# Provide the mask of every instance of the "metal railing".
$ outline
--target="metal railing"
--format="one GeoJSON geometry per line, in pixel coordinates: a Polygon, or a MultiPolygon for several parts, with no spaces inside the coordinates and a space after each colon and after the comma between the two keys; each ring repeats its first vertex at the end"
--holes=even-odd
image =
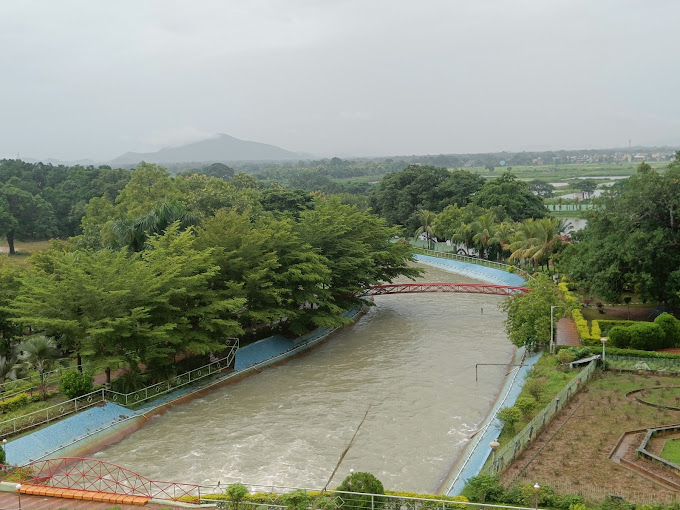
{"type": "Polygon", "coordinates": [[[548,479],[537,477],[533,475],[530,477],[520,477],[516,479],[517,482],[531,484],[537,483],[543,487],[549,487],[559,494],[571,494],[581,496],[586,502],[595,503],[601,502],[608,496],[612,496],[622,498],[629,502],[641,505],[672,504],[680,501],[680,495],[659,491],[653,492],[622,488],[614,489],[597,485],[593,485],[582,479],[575,483],[565,479],[548,479]]]}
{"type": "Polygon", "coordinates": [[[104,395],[104,390],[101,389],[82,396],[23,415],[7,420],[0,422],[0,437],[7,437],[29,429],[37,427],[41,425],[48,424],[63,417],[91,407],[105,400],[104,395]]]}
{"type": "MultiPolygon", "coordinates": [[[[515,510],[534,509],[534,505],[527,507],[473,503],[460,496],[449,496],[433,495],[429,497],[414,497],[389,494],[372,494],[341,491],[275,486],[251,485],[245,484],[250,494],[238,502],[238,508],[250,510],[275,510],[289,507],[286,503],[286,495],[296,491],[304,491],[305,495],[307,508],[342,510],[439,510],[492,508],[515,510]]],[[[228,484],[224,486],[201,487],[202,498],[200,503],[217,502],[219,509],[234,509],[233,503],[225,497],[228,484]]]]}
{"type": "Polygon", "coordinates": [[[597,365],[597,361],[592,361],[566,386],[562,390],[552,402],[547,405],[508,443],[499,449],[492,458],[492,462],[488,463],[481,472],[487,474],[498,474],[516,458],[537,435],[557,412],[568,403],[571,398],[594,373],[597,365]]]}
{"type": "Polygon", "coordinates": [[[155,384],[130,393],[121,393],[108,389],[104,389],[104,394],[109,401],[129,407],[136,405],[170,392],[174,391],[179,388],[203,379],[230,367],[235,359],[236,352],[239,347],[239,343],[238,339],[234,339],[227,347],[229,350],[225,356],[193,370],[177,375],[166,381],[155,384]]]}
{"type": "Polygon", "coordinates": [[[103,388],[79,397],[4,421],[0,422],[0,437],[8,437],[29,429],[48,424],[66,416],[83,410],[102,402],[109,401],[127,406],[133,406],[210,376],[231,366],[239,346],[238,338],[226,346],[229,350],[225,356],[206,365],[174,377],[169,381],[152,385],[131,393],[126,394],[103,388]]]}

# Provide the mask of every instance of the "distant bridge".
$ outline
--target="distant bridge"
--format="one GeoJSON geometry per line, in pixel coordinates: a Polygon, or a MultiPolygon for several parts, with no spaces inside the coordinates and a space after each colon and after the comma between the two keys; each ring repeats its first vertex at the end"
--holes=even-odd
{"type": "Polygon", "coordinates": [[[489,284],[461,283],[406,283],[402,284],[392,284],[372,286],[365,290],[362,294],[364,296],[374,296],[390,294],[423,293],[441,292],[452,293],[467,293],[497,295],[509,296],[518,293],[528,292],[529,288],[525,287],[489,284]]]}

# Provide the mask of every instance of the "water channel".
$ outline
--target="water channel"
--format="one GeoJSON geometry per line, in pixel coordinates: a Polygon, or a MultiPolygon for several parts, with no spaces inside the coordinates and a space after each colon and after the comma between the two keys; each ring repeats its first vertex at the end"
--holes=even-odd
{"type": "MultiPolygon", "coordinates": [[[[172,408],[121,442],[95,454],[95,458],[112,462],[156,480],[180,481],[210,485],[237,482],[265,485],[323,488],[368,408],[368,415],[329,487],[334,488],[352,470],[373,472],[387,489],[434,492],[445,478],[463,446],[478,427],[496,397],[507,370],[502,366],[481,366],[479,381],[475,383],[475,363],[509,363],[514,350],[503,331],[504,314],[497,308],[502,296],[433,293],[381,296],[376,298],[375,305],[358,323],[334,334],[329,340],[305,354],[236,383],[223,386],[206,396],[172,408]]],[[[422,282],[475,281],[434,268],[426,268],[422,282]]]]}

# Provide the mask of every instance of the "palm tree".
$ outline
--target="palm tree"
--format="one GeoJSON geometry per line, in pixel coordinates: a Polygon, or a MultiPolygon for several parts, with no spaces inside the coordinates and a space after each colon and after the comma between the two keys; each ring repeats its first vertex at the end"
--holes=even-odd
{"type": "Polygon", "coordinates": [[[558,251],[563,242],[562,233],[565,229],[565,222],[557,218],[550,218],[532,219],[528,219],[521,223],[514,240],[509,247],[511,254],[508,260],[515,260],[519,261],[523,259],[528,260],[536,267],[545,263],[549,271],[549,262],[552,254],[558,251]]]}
{"type": "Polygon", "coordinates": [[[432,239],[434,232],[433,222],[435,217],[434,213],[430,211],[425,209],[421,209],[418,213],[419,219],[421,226],[416,230],[415,235],[416,238],[422,234],[425,233],[428,249],[432,249],[431,239],[432,239]]]}
{"type": "Polygon", "coordinates": [[[490,246],[490,241],[494,235],[494,229],[497,219],[495,214],[490,211],[477,218],[471,225],[471,229],[474,231],[473,240],[478,250],[479,250],[480,258],[488,258],[488,250],[490,246]]]}
{"type": "Polygon", "coordinates": [[[17,369],[18,357],[15,352],[11,352],[8,356],[0,355],[0,391],[3,395],[5,391],[5,387],[4,385],[7,380],[13,380],[17,378],[17,369]]]}
{"type": "Polygon", "coordinates": [[[453,243],[459,244],[463,244],[466,249],[461,249],[466,256],[470,256],[470,250],[474,245],[473,238],[475,233],[473,229],[471,224],[467,224],[463,222],[454,232],[451,239],[453,243]]]}
{"type": "Polygon", "coordinates": [[[494,229],[493,236],[489,241],[490,246],[498,245],[500,248],[501,258],[507,258],[510,253],[509,248],[513,234],[515,233],[516,225],[510,222],[502,222],[499,224],[495,225],[494,229]]]}
{"type": "Polygon", "coordinates": [[[47,396],[47,386],[44,378],[45,374],[54,364],[58,357],[58,352],[54,340],[43,336],[34,336],[22,343],[19,348],[22,352],[22,360],[39,372],[40,378],[39,390],[43,401],[47,396]]]}

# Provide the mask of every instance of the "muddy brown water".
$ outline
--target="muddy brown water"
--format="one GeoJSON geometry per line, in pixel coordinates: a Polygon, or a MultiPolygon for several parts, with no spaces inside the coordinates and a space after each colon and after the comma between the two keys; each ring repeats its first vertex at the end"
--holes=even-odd
{"type": "MultiPolygon", "coordinates": [[[[239,482],[251,484],[323,488],[368,408],[368,415],[329,487],[336,487],[351,470],[375,473],[387,489],[426,492],[435,491],[492,405],[507,372],[503,366],[481,366],[479,381],[475,383],[475,363],[510,363],[514,348],[505,336],[499,296],[435,293],[380,296],[375,299],[376,304],[357,324],[340,331],[315,349],[239,382],[218,388],[208,395],[173,408],[117,444],[98,453],[93,457],[120,465],[152,479],[212,485],[239,482]]],[[[470,282],[474,280],[428,267],[421,280],[429,282],[470,282]]]]}

